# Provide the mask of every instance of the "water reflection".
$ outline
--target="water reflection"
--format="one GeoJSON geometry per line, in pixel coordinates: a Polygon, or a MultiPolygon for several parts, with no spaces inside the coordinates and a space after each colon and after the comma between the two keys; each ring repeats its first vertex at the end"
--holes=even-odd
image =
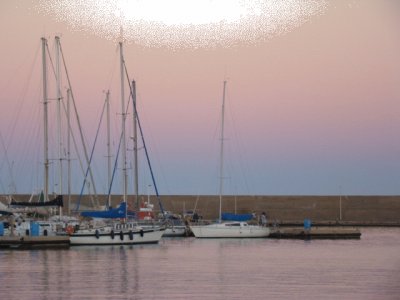
{"type": "Polygon", "coordinates": [[[239,299],[268,298],[291,299],[295,298],[318,299],[334,298],[353,299],[396,299],[400,293],[400,255],[400,229],[364,229],[361,240],[314,240],[310,241],[255,239],[201,240],[192,238],[164,239],[157,245],[86,247],[78,247],[67,250],[0,251],[0,289],[1,299],[73,299],[79,298],[116,299],[239,299]]]}

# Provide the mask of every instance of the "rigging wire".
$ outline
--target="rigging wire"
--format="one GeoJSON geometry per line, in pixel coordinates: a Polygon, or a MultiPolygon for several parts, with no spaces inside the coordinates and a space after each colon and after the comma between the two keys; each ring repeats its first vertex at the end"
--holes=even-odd
{"type": "MultiPolygon", "coordinates": [[[[111,60],[115,63],[113,63],[111,69],[109,73],[108,83],[108,87],[107,90],[110,90],[111,88],[111,84],[112,82],[116,71],[117,65],[115,62],[116,60],[117,55],[118,57],[118,52],[119,51],[115,51],[115,55],[113,60],[111,60]]],[[[119,47],[117,45],[116,50],[118,50],[119,47]]]]}
{"type": "MultiPolygon", "coordinates": [[[[78,125],[82,145],[85,157],[86,162],[90,167],[88,153],[86,146],[85,138],[84,137],[80,120],[77,109],[75,100],[71,83],[63,52],[61,42],[60,44],[60,50],[63,63],[69,88],[70,88],[72,102],[77,122],[77,127],[78,125]]],[[[91,168],[90,168],[89,172],[91,180],[93,191],[94,192],[96,201],[98,202],[98,199],[94,180],[93,175],[91,168]]]]}
{"type": "MultiPolygon", "coordinates": [[[[160,160],[160,156],[157,145],[157,141],[152,134],[151,130],[149,130],[146,135],[151,142],[154,146],[151,151],[154,152],[154,156],[156,160],[156,162],[160,169],[160,173],[164,183],[165,183],[166,187],[167,193],[171,193],[166,176],[165,175],[165,171],[162,164],[160,160]]],[[[143,123],[149,123],[146,114],[144,114],[145,110],[141,110],[142,121],[144,117],[145,122],[143,123]]],[[[145,183],[145,187],[149,186],[145,183]]],[[[138,97],[136,98],[140,98],[140,96],[138,97]]]]}
{"type": "MultiPolygon", "coordinates": [[[[118,147],[116,154],[116,158],[115,158],[113,170],[107,196],[107,199],[111,198],[110,197],[113,184],[116,172],[117,166],[120,150],[122,143],[123,136],[123,132],[121,130],[118,147]]],[[[126,115],[128,111],[131,98],[131,94],[130,94],[125,110],[125,115],[126,115]]],[[[101,123],[101,119],[100,122],[99,126],[97,130],[96,139],[97,141],[97,137],[101,123]]],[[[104,103],[102,114],[103,117],[106,103],[104,103]]],[[[79,205],[77,205],[76,211],[78,211],[79,207],[79,205]]],[[[108,204],[108,200],[107,203],[107,207],[109,210],[108,204]]],[[[88,170],[90,166],[90,160],[89,163],[88,170]]],[[[80,202],[79,200],[78,203],[80,202]]]]}
{"type": "MultiPolygon", "coordinates": [[[[122,130],[121,131],[118,146],[114,163],[113,171],[112,173],[111,180],[107,196],[107,199],[109,199],[111,194],[112,187],[114,180],[116,172],[118,160],[119,159],[120,149],[121,147],[124,134],[122,130]]],[[[127,104],[125,109],[124,114],[127,115],[132,94],[130,93],[127,104]]],[[[126,67],[124,63],[125,69],[126,71],[126,67]]]]}
{"type": "MultiPolygon", "coordinates": [[[[79,151],[77,142],[75,136],[74,132],[72,129],[72,124],[69,125],[71,126],[67,129],[70,131],[72,140],[76,154],[78,158],[79,165],[83,175],[85,174],[85,170],[84,168],[82,159],[79,151]]],[[[63,107],[65,114],[67,114],[67,109],[64,101],[63,103],[62,101],[63,107]]]]}
{"type": "MultiPolygon", "coordinates": [[[[19,99],[22,99],[16,103],[20,104],[16,107],[16,117],[13,118],[9,128],[6,132],[8,133],[8,137],[2,136],[2,142],[5,155],[5,160],[7,164],[8,174],[10,181],[10,188],[9,193],[17,193],[17,189],[16,184],[14,178],[14,174],[13,165],[11,165],[9,157],[9,147],[5,145],[12,145],[15,137],[20,136],[15,134],[17,128],[17,124],[22,124],[19,121],[23,108],[27,98],[26,95],[31,82],[33,72],[36,64],[39,51],[40,47],[40,43],[39,43],[34,56],[32,63],[31,63],[27,77],[26,83],[20,91],[19,99]]],[[[16,145],[16,149],[25,149],[28,147],[16,145]]],[[[16,143],[21,143],[25,139],[17,139],[16,143]]]]}
{"type": "MultiPolygon", "coordinates": [[[[151,176],[152,180],[155,190],[157,198],[160,208],[162,214],[165,215],[165,213],[160,197],[156,183],[150,160],[149,156],[145,142],[143,132],[138,113],[137,112],[136,103],[132,100],[134,111],[133,113],[137,116],[136,117],[137,121],[142,141],[143,146],[145,151],[147,161],[151,176]]],[[[132,92],[132,88],[131,83],[127,69],[125,62],[123,62],[124,67],[125,71],[127,77],[130,90],[130,95],[132,96],[128,99],[130,100],[131,97],[133,97],[132,92]]],[[[129,105],[129,101],[128,102],[129,105]]]]}
{"type": "Polygon", "coordinates": [[[40,41],[37,46],[33,61],[31,65],[29,73],[27,82],[28,81],[26,85],[24,85],[25,87],[21,92],[21,96],[22,101],[21,101],[19,106],[16,110],[16,117],[13,119],[14,121],[11,126],[11,128],[6,132],[10,132],[10,136],[8,140],[6,137],[7,144],[11,144],[13,138],[15,133],[16,126],[18,123],[19,118],[22,110],[23,105],[24,105],[28,88],[30,84],[34,68],[37,62],[37,60],[40,48],[40,41]]]}
{"type": "Polygon", "coordinates": [[[99,123],[97,129],[94,142],[90,156],[89,163],[86,170],[85,177],[84,177],[80,193],[77,203],[75,211],[77,212],[79,209],[80,203],[83,193],[86,181],[90,168],[90,164],[91,164],[95,148],[99,134],[101,125],[103,119],[106,106],[106,102],[104,102],[103,108],[101,114],[99,123]]]}
{"type": "MultiPolygon", "coordinates": [[[[116,154],[116,158],[115,158],[113,170],[111,178],[111,180],[107,196],[107,199],[109,199],[111,194],[112,187],[114,180],[117,167],[117,164],[119,156],[121,146],[122,142],[123,134],[121,130],[121,132],[119,142],[116,154]]],[[[107,205],[108,207],[108,203],[107,201],[107,205]]],[[[128,103],[129,105],[129,100],[128,103]]]]}
{"type": "MultiPolygon", "coordinates": [[[[230,101],[231,105],[229,106],[229,110],[232,123],[232,127],[235,139],[234,140],[236,143],[237,147],[237,151],[235,151],[239,159],[238,158],[239,164],[239,168],[241,172],[243,180],[244,185],[246,189],[247,194],[250,194],[249,182],[246,173],[243,156],[242,153],[246,151],[245,150],[243,144],[241,142],[237,127],[236,119],[234,113],[234,102],[230,101]]],[[[228,99],[230,98],[229,91],[228,92],[228,99]]],[[[234,187],[237,187],[237,185],[233,183],[234,187]]]]}
{"type": "MultiPolygon", "coordinates": [[[[10,178],[9,190],[8,193],[12,194],[17,192],[15,182],[13,178],[13,172],[12,167],[9,160],[7,149],[4,142],[3,136],[0,130],[0,138],[2,147],[4,151],[4,160],[0,167],[0,171],[3,167],[4,166],[4,162],[6,163],[10,178]]],[[[4,194],[6,191],[2,183],[1,184],[2,188],[4,190],[4,194]]],[[[1,177],[0,179],[1,181],[1,177]]]]}
{"type": "MultiPolygon", "coordinates": [[[[18,98],[22,100],[17,102],[16,113],[15,112],[16,117],[13,117],[8,130],[7,129],[8,137],[2,137],[3,148],[4,150],[6,162],[8,166],[8,176],[10,180],[9,192],[13,193],[17,193],[17,187],[14,178],[14,174],[19,174],[14,169],[14,161],[10,164],[9,154],[9,150],[10,146],[8,147],[5,145],[11,145],[14,143],[15,137],[20,137],[20,134],[15,134],[18,124],[25,124],[30,122],[19,122],[22,112],[22,110],[25,105],[27,97],[26,96],[33,77],[32,75],[34,70],[37,63],[37,59],[40,47],[40,43],[38,43],[33,59],[28,72],[26,82],[20,90],[20,94],[18,98]]],[[[26,147],[26,145],[17,145],[26,141],[26,139],[18,138],[16,142],[15,149],[22,151],[27,151],[31,147],[26,147]]],[[[24,169],[23,174],[26,174],[26,169],[24,169]]],[[[23,155],[22,157],[27,158],[27,155],[23,155]]],[[[10,79],[14,77],[11,76],[10,79]]],[[[30,130],[32,127],[29,127],[30,130]]],[[[17,161],[20,163],[20,160],[17,161]]],[[[30,135],[27,136],[30,137],[30,135]]]]}
{"type": "MultiPolygon", "coordinates": [[[[55,190],[58,183],[57,179],[57,175],[55,171],[51,169],[50,179],[52,180],[51,188],[53,189],[52,193],[55,194],[55,190]]],[[[47,42],[46,44],[47,54],[50,62],[51,68],[52,71],[55,78],[57,77],[54,65],[50,52],[49,47],[47,42]]],[[[60,157],[57,158],[58,155],[54,155],[54,147],[51,147],[49,148],[52,153],[51,157],[55,157],[49,160],[51,160],[51,161],[63,159],[60,157]]],[[[54,145],[56,144],[55,140],[54,133],[53,134],[49,134],[50,144],[54,145]]],[[[54,119],[53,119],[48,123],[55,123],[54,119]]],[[[49,98],[46,100],[56,100],[55,98],[53,99],[49,98]]],[[[54,114],[50,114],[51,117],[54,114]]],[[[61,101],[62,103],[62,99],[60,99],[61,101]]],[[[57,89],[59,88],[58,86],[57,89]]]]}
{"type": "MultiPolygon", "coordinates": [[[[218,163],[217,163],[219,159],[217,155],[218,151],[216,151],[217,147],[217,141],[221,138],[217,136],[221,127],[222,118],[221,114],[218,114],[218,117],[214,125],[214,130],[210,145],[208,148],[208,153],[207,157],[213,157],[215,162],[214,164],[213,162],[213,173],[216,177],[220,176],[214,174],[218,174],[219,170],[218,169],[218,163]]],[[[218,194],[218,186],[215,186],[215,194],[218,194]]],[[[220,101],[220,100],[221,99],[217,100],[220,101]]]]}

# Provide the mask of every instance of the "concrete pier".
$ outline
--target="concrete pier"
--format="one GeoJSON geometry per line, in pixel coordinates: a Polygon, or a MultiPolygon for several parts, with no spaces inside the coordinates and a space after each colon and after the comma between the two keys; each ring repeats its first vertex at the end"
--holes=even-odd
{"type": "Polygon", "coordinates": [[[340,227],[311,227],[310,229],[306,229],[298,227],[286,227],[284,228],[280,228],[272,229],[269,238],[288,239],[301,239],[305,240],[314,239],[360,239],[361,235],[360,230],[356,228],[340,227]]]}
{"type": "Polygon", "coordinates": [[[69,236],[0,236],[0,249],[31,249],[64,248],[70,248],[70,241],[69,236]]]}

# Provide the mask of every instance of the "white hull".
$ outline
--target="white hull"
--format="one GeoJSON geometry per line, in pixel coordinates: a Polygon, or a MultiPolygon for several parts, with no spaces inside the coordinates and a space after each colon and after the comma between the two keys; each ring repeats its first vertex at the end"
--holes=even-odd
{"type": "Polygon", "coordinates": [[[108,227],[103,228],[95,229],[88,229],[78,230],[77,232],[70,234],[70,242],[71,246],[82,245],[124,245],[143,244],[158,243],[160,240],[164,232],[164,228],[147,229],[135,228],[137,229],[116,231],[108,227]]]}
{"type": "Polygon", "coordinates": [[[254,225],[249,225],[245,222],[229,222],[225,223],[218,223],[206,225],[191,225],[190,228],[196,238],[258,238],[267,237],[270,233],[270,228],[266,227],[254,225]]]}
{"type": "Polygon", "coordinates": [[[186,226],[183,225],[181,226],[167,227],[165,231],[163,236],[166,237],[182,237],[187,235],[187,230],[186,226]]]}
{"type": "MultiPolygon", "coordinates": [[[[163,237],[182,237],[187,235],[187,228],[185,225],[181,225],[173,226],[168,225],[165,229],[163,235],[163,237]]],[[[157,228],[155,225],[147,224],[139,224],[140,227],[147,230],[157,228]]]]}

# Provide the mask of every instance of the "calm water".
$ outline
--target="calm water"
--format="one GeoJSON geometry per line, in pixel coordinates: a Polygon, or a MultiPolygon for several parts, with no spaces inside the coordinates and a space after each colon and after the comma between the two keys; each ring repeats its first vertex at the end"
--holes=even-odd
{"type": "Polygon", "coordinates": [[[400,299],[400,228],[367,228],[362,230],[361,240],[315,240],[311,241],[259,239],[237,240],[198,240],[193,238],[163,239],[159,245],[112,247],[78,247],[67,250],[0,251],[0,299],[7,299],[400,299]]]}

